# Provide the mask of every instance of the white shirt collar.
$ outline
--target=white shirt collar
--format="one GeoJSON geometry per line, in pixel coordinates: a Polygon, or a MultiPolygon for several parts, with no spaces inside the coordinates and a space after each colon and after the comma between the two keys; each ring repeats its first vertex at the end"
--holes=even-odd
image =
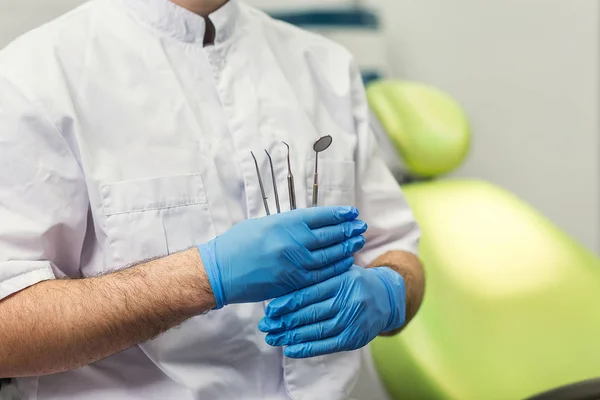
{"type": "MultiPolygon", "coordinates": [[[[206,27],[204,18],[176,4],[169,0],[122,0],[133,12],[139,19],[164,33],[186,42],[202,42],[204,38],[206,27]]],[[[216,32],[215,43],[223,42],[231,36],[240,14],[239,5],[238,0],[230,0],[217,10],[209,15],[209,17],[215,27],[216,32]]]]}

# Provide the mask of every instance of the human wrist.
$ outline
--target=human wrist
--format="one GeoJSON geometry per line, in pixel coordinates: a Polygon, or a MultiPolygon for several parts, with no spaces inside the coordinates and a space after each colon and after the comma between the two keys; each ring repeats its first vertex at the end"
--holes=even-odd
{"type": "MultiPolygon", "coordinates": [[[[216,302],[208,278],[198,251],[195,247],[187,250],[171,254],[165,257],[142,264],[130,269],[125,269],[123,273],[130,271],[139,271],[140,279],[147,280],[151,286],[150,292],[155,293],[155,298],[164,300],[165,304],[169,304],[169,312],[174,314],[178,313],[188,318],[204,313],[214,308],[216,302]],[[172,286],[176,284],[176,291],[172,286]]],[[[113,275],[107,275],[108,279],[113,275]]]]}
{"type": "Polygon", "coordinates": [[[220,272],[217,264],[216,257],[215,241],[214,240],[197,246],[200,257],[200,261],[202,265],[202,268],[205,272],[211,290],[215,300],[215,304],[214,309],[220,309],[227,305],[226,301],[220,272]]]}
{"type": "Polygon", "coordinates": [[[215,296],[202,259],[197,249],[194,249],[197,254],[194,258],[194,265],[198,272],[200,279],[201,302],[207,305],[208,310],[215,309],[217,304],[216,301],[215,296]]]}
{"type": "Polygon", "coordinates": [[[392,331],[402,327],[405,323],[406,319],[406,290],[404,278],[400,274],[388,267],[377,267],[369,269],[369,271],[373,271],[378,277],[385,287],[387,292],[389,303],[389,317],[386,325],[382,332],[383,333],[392,331]]]}

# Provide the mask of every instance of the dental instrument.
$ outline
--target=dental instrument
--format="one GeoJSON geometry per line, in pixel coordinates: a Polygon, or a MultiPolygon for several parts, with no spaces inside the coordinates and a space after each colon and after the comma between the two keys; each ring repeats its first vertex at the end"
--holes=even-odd
{"type": "Polygon", "coordinates": [[[326,150],[331,146],[333,139],[330,135],[322,137],[315,142],[313,148],[315,152],[315,163],[313,184],[312,207],[317,207],[318,203],[318,189],[319,191],[318,182],[318,157],[320,153],[326,150]]]}
{"type": "Polygon", "coordinates": [[[260,171],[257,160],[253,152],[251,150],[251,154],[254,160],[255,165],[259,184],[263,200],[264,207],[266,212],[266,215],[269,216],[270,212],[266,194],[261,176],[260,171]]]}
{"type": "Polygon", "coordinates": [[[295,191],[294,178],[292,174],[290,156],[290,147],[286,142],[282,142],[287,146],[288,151],[287,155],[288,171],[287,182],[288,180],[288,188],[289,194],[290,208],[291,210],[295,210],[297,208],[295,191]]]}
{"type": "Polygon", "coordinates": [[[273,187],[276,205],[277,213],[281,213],[280,203],[277,185],[276,177],[274,169],[273,162],[271,156],[267,150],[265,148],[265,153],[266,153],[269,160],[270,167],[271,171],[273,187]]]}

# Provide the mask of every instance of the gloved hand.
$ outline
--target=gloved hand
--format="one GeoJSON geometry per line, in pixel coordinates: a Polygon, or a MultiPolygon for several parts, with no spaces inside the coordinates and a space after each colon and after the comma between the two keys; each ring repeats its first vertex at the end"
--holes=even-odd
{"type": "Polygon", "coordinates": [[[266,316],[259,324],[259,329],[267,334],[266,341],[271,346],[288,346],[283,350],[286,356],[292,358],[306,358],[362,348],[380,334],[394,330],[404,325],[406,312],[406,298],[404,280],[400,274],[386,267],[366,269],[354,265],[349,271],[321,283],[275,299],[266,307],[266,316]]]}
{"type": "Polygon", "coordinates": [[[201,257],[216,299],[217,309],[233,303],[257,302],[272,299],[294,291],[323,281],[347,271],[354,262],[352,255],[364,246],[365,240],[361,235],[366,231],[367,227],[363,221],[357,220],[358,212],[354,207],[318,207],[297,210],[258,219],[246,220],[236,225],[224,234],[205,244],[198,246],[201,257]]]}

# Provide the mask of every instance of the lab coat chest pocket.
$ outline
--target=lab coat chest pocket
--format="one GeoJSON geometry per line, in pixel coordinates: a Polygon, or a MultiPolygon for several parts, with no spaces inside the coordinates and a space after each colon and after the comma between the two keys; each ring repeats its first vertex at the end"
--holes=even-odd
{"type": "MultiPolygon", "coordinates": [[[[318,184],[319,188],[318,195],[318,206],[355,205],[355,163],[352,161],[325,159],[319,159],[319,168],[318,184]]],[[[313,188],[314,164],[314,159],[307,162],[307,196],[307,204],[312,204],[313,188]]]]}
{"type": "Polygon", "coordinates": [[[105,216],[105,228],[114,264],[110,268],[116,268],[141,261],[174,253],[212,239],[215,233],[204,187],[202,175],[198,174],[158,177],[106,184],[101,187],[102,202],[105,216]]]}

